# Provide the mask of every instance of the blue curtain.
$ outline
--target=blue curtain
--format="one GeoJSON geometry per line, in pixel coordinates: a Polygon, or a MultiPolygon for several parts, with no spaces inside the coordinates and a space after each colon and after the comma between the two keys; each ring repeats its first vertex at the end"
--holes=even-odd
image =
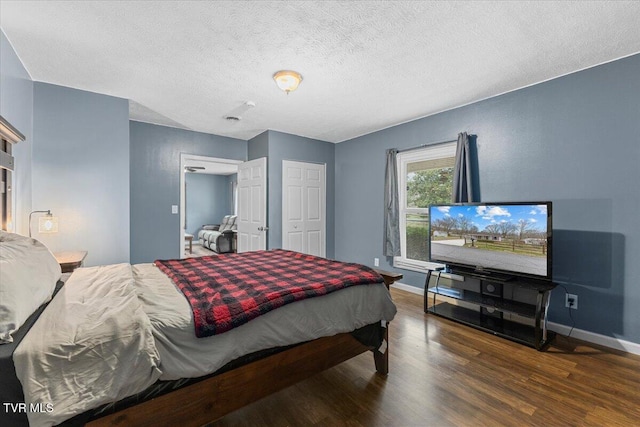
{"type": "Polygon", "coordinates": [[[472,175],[470,153],[470,147],[469,138],[466,132],[462,132],[458,136],[453,181],[452,201],[455,203],[474,202],[472,175]]]}
{"type": "Polygon", "coordinates": [[[386,153],[386,163],[384,197],[385,208],[384,231],[384,256],[398,256],[401,254],[400,241],[399,218],[398,180],[397,167],[397,149],[389,149],[386,153]]]}

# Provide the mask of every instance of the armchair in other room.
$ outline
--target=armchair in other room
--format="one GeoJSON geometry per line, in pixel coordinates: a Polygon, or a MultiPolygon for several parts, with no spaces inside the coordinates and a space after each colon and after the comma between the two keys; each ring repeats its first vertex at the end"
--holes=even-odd
{"type": "Polygon", "coordinates": [[[235,223],[237,215],[226,215],[223,219],[221,224],[209,225],[203,225],[201,230],[198,233],[198,237],[202,245],[207,248],[212,250],[217,253],[226,253],[233,252],[235,248],[233,243],[234,237],[234,232],[237,227],[235,223]]]}

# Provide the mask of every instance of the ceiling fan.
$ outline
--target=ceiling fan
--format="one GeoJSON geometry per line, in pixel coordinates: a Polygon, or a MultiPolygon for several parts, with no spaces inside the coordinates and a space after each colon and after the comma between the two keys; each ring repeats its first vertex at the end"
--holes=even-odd
{"type": "Polygon", "coordinates": [[[185,171],[190,172],[195,172],[198,170],[204,170],[205,168],[206,167],[198,166],[185,166],[185,171]]]}

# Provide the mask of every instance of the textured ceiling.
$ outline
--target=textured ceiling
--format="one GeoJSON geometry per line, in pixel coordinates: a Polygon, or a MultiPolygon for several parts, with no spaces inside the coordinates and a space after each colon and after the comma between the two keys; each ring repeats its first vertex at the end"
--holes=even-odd
{"type": "Polygon", "coordinates": [[[34,80],[130,99],[132,119],[244,139],[270,129],[337,143],[374,131],[640,52],[640,1],[571,2],[567,1],[524,2],[314,1],[244,1],[128,1],[0,1],[0,25],[34,80]],[[295,69],[305,77],[299,89],[288,96],[277,88],[271,77],[279,69],[295,69]],[[229,114],[242,117],[237,123],[225,119],[229,114]],[[255,101],[255,107],[246,106],[247,101],[255,101]]]}

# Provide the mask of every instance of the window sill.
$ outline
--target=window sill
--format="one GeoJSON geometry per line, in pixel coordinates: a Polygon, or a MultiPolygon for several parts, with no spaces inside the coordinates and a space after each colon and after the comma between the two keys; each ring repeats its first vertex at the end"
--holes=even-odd
{"type": "Polygon", "coordinates": [[[446,266],[444,264],[429,262],[424,262],[407,260],[402,258],[396,257],[394,259],[393,266],[396,268],[418,272],[422,273],[426,273],[430,270],[434,270],[439,268],[443,268],[446,266]]]}

